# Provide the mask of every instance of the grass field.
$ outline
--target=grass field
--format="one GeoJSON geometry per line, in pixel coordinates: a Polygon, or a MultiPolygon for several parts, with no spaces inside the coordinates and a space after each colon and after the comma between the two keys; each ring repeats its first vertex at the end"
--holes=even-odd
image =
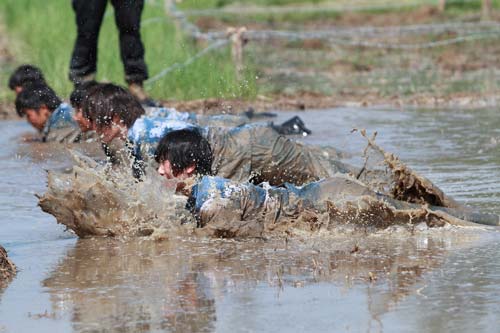
{"type": "MultiPolygon", "coordinates": [[[[10,37],[9,50],[14,56],[14,62],[2,71],[2,82],[6,80],[10,71],[16,66],[23,63],[31,63],[41,67],[49,83],[62,96],[68,96],[72,89],[72,85],[67,78],[70,58],[76,34],[76,28],[70,0],[35,1],[27,0],[1,0],[0,5],[0,13],[10,37]]],[[[225,47],[199,59],[188,67],[173,71],[150,87],[151,96],[158,98],[172,98],[181,100],[211,97],[231,97],[252,98],[256,92],[254,75],[250,69],[241,84],[236,79],[228,48],[225,47]]],[[[143,15],[143,22],[147,22],[151,18],[165,18],[165,21],[153,20],[144,24],[141,31],[146,51],[146,60],[151,76],[176,63],[181,63],[198,52],[198,48],[188,39],[176,32],[172,23],[167,19],[162,6],[152,4],[147,2],[143,15]]],[[[123,66],[120,59],[118,45],[118,34],[115,26],[112,6],[108,5],[100,35],[98,61],[98,79],[124,84],[123,66]]],[[[1,95],[13,97],[4,91],[1,95]]]]}
{"type": "MultiPolygon", "coordinates": [[[[246,72],[242,81],[238,82],[228,46],[205,55],[187,67],[174,70],[147,88],[154,98],[184,100],[215,97],[253,100],[258,95],[292,95],[303,92],[312,92],[336,97],[341,101],[348,96],[356,100],[372,95],[382,98],[408,98],[425,94],[426,98],[453,94],[494,94],[500,87],[500,63],[496,55],[500,50],[495,39],[455,44],[445,47],[411,51],[356,47],[342,47],[321,42],[250,42],[245,48],[246,72]]],[[[331,29],[335,26],[349,27],[422,24],[450,22],[480,22],[481,0],[448,0],[445,13],[436,13],[436,0],[184,0],[177,4],[183,10],[231,8],[232,11],[207,15],[193,14],[188,18],[202,29],[214,29],[222,31],[229,26],[246,26],[251,29],[312,30],[331,29]],[[269,6],[310,6],[317,4],[331,9],[326,11],[253,11],[247,9],[269,6]],[[345,6],[362,6],[364,10],[352,12],[334,9],[345,6]]],[[[0,16],[9,35],[9,51],[13,59],[0,72],[0,81],[4,83],[15,66],[24,63],[32,63],[42,68],[49,82],[61,96],[67,97],[73,87],[67,78],[69,62],[76,33],[71,1],[65,0],[35,1],[25,0],[0,0],[0,16]]],[[[203,48],[178,32],[164,11],[163,0],[148,0],[143,15],[142,35],[146,50],[146,59],[151,77],[176,63],[183,63],[203,48]]],[[[123,84],[123,69],[118,50],[118,36],[114,21],[113,9],[109,4],[103,23],[99,43],[98,79],[123,84]]],[[[436,40],[454,36],[443,34],[417,37],[402,41],[408,43],[436,40]]],[[[0,87],[0,101],[14,99],[3,83],[0,87]]],[[[492,0],[493,8],[500,9],[500,0],[492,0]]],[[[497,10],[493,19],[500,19],[497,10]]]]}

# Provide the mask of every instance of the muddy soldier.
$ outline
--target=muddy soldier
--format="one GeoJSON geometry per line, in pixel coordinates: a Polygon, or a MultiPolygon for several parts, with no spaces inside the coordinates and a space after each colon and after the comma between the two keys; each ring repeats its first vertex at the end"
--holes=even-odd
{"type": "Polygon", "coordinates": [[[160,142],[156,156],[159,166],[158,172],[166,178],[179,180],[176,191],[189,196],[188,207],[196,217],[200,227],[207,227],[214,235],[227,237],[242,236],[261,236],[265,230],[271,230],[295,221],[300,217],[309,216],[306,221],[313,230],[317,223],[321,224],[321,215],[328,216],[328,222],[346,223],[351,222],[383,227],[399,223],[414,223],[425,222],[430,225],[448,222],[467,225],[467,221],[484,224],[499,225],[499,217],[495,215],[435,206],[413,204],[397,200],[373,191],[362,183],[347,175],[336,175],[300,187],[287,183],[279,187],[261,186],[248,183],[235,182],[225,178],[209,176],[211,171],[212,155],[209,142],[196,132],[186,130],[168,133],[160,142]],[[198,177],[193,186],[186,185],[185,180],[193,177],[198,177]]]}
{"type": "MultiPolygon", "coordinates": [[[[311,151],[300,144],[281,135],[282,125],[276,126],[272,123],[257,123],[233,127],[235,122],[240,123],[243,117],[230,115],[206,116],[201,121],[198,117],[193,118],[191,114],[180,112],[171,112],[160,117],[147,116],[141,105],[125,89],[108,83],[93,90],[84,103],[83,109],[84,115],[93,123],[105,146],[105,150],[112,161],[122,159],[115,157],[130,149],[132,153],[134,175],[140,177],[144,164],[151,162],[158,142],[165,134],[175,130],[186,129],[197,129],[211,142],[214,154],[214,173],[225,177],[243,181],[258,175],[273,183],[288,181],[296,183],[303,183],[312,179],[317,179],[318,175],[327,175],[329,171],[318,162],[318,157],[313,155],[311,151]],[[199,122],[215,125],[202,127],[199,122]],[[227,123],[230,127],[219,127],[227,123]]],[[[303,127],[296,126],[302,131],[303,127]]]]}
{"type": "Polygon", "coordinates": [[[209,142],[200,133],[184,129],[168,133],[161,141],[156,155],[159,163],[158,173],[168,180],[161,181],[154,175],[149,175],[144,182],[129,181],[126,186],[116,188],[116,181],[106,181],[94,172],[98,164],[94,161],[83,161],[88,168],[76,167],[72,173],[49,173],[48,191],[40,200],[39,204],[42,210],[55,216],[58,222],[65,225],[81,237],[92,235],[141,236],[151,235],[156,227],[165,230],[187,224],[205,234],[217,237],[259,237],[272,234],[281,235],[292,228],[309,231],[328,230],[346,224],[354,226],[382,228],[396,224],[411,225],[424,222],[429,226],[441,226],[447,224],[466,226],[481,224],[499,226],[498,215],[481,214],[470,209],[453,208],[406,202],[375,191],[349,175],[336,175],[298,187],[289,183],[276,187],[265,183],[256,185],[248,182],[239,182],[211,175],[213,158],[209,142]],[[129,200],[137,196],[145,201],[129,200]],[[178,195],[172,196],[174,190],[178,195]]]}
{"type": "Polygon", "coordinates": [[[76,142],[80,140],[81,131],[74,119],[73,110],[68,104],[62,102],[61,100],[51,88],[46,85],[30,85],[22,90],[17,97],[15,102],[17,114],[21,117],[26,116],[28,121],[34,128],[38,130],[41,136],[41,141],[46,142],[76,142]]]}

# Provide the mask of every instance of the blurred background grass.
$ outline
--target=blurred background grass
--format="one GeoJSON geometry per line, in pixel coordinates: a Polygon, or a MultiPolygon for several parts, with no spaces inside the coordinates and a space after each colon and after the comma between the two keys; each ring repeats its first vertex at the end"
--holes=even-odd
{"type": "MultiPolygon", "coordinates": [[[[70,58],[76,36],[76,27],[74,13],[71,7],[71,1],[65,0],[35,1],[29,0],[0,0],[0,14],[9,34],[9,52],[13,55],[14,61],[2,70],[2,86],[3,92],[0,97],[12,99],[14,95],[5,91],[5,84],[11,71],[18,65],[25,63],[35,64],[42,69],[50,85],[62,96],[67,97],[74,87],[68,79],[68,70],[70,58]]],[[[256,95],[255,76],[249,64],[242,84],[236,80],[235,71],[231,61],[229,47],[224,47],[200,58],[186,68],[174,70],[151,86],[150,93],[154,98],[165,99],[169,98],[183,100],[212,97],[231,98],[251,98],[256,95]]],[[[149,18],[165,18],[164,22],[153,22],[144,24],[141,31],[146,51],[146,60],[151,76],[177,62],[183,62],[198,52],[199,48],[189,39],[176,32],[171,20],[167,18],[161,2],[146,2],[142,20],[147,23],[149,18]]],[[[123,66],[119,56],[118,35],[114,20],[113,6],[108,4],[99,39],[98,66],[98,80],[110,81],[124,84],[123,66]]]]}
{"type": "MultiPolygon", "coordinates": [[[[413,50],[390,50],[381,48],[343,47],[321,41],[282,41],[250,42],[245,48],[245,68],[244,79],[238,82],[228,46],[206,54],[187,67],[174,70],[147,88],[155,99],[187,100],[211,97],[253,99],[258,95],[289,94],[311,92],[343,98],[363,99],[367,95],[396,98],[410,97],[424,94],[431,97],[460,93],[492,94],[500,89],[500,46],[497,40],[485,39],[429,49],[413,50]]],[[[183,0],[176,4],[189,15],[189,20],[204,30],[224,31],[228,26],[247,26],[251,29],[314,30],[331,29],[337,26],[353,27],[443,23],[448,22],[480,22],[481,0],[447,0],[446,12],[438,13],[436,7],[439,0],[194,0],[183,0]],[[269,10],[264,6],[320,6],[329,9],[324,11],[303,11],[296,9],[282,12],[269,10]],[[204,14],[191,10],[227,8],[233,11],[204,14]],[[263,6],[267,10],[254,12],[248,9],[263,6]],[[344,8],[357,6],[359,10],[349,11],[344,8]]],[[[76,34],[75,17],[69,0],[32,1],[27,0],[0,0],[0,15],[8,34],[8,45],[12,60],[0,70],[0,101],[12,101],[14,97],[5,84],[12,70],[21,63],[32,63],[42,68],[49,82],[61,96],[67,97],[73,87],[67,78],[70,58],[76,34]]],[[[147,0],[143,16],[142,36],[151,77],[176,63],[183,63],[207,45],[199,45],[175,29],[173,22],[165,13],[163,0],[147,0]]],[[[98,79],[124,84],[123,66],[119,56],[118,37],[112,5],[108,5],[99,40],[98,79]]],[[[389,40],[388,43],[409,43],[431,41],[454,37],[447,33],[439,35],[417,36],[410,39],[389,40]]],[[[500,0],[493,0],[493,9],[500,9],[500,0]]],[[[498,10],[491,19],[500,20],[498,10]]]]}

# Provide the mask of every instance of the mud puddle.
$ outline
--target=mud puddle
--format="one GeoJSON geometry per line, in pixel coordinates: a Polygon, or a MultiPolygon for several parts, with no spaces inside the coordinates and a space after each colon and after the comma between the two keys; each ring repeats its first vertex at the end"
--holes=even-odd
{"type": "MultiPolygon", "coordinates": [[[[39,210],[34,194],[45,191],[45,168],[64,168],[69,162],[57,152],[49,159],[32,145],[18,145],[16,137],[30,130],[23,122],[0,122],[1,205],[0,210],[0,241],[20,270],[16,278],[0,296],[0,332],[38,331],[90,332],[105,331],[128,332],[190,331],[433,331],[495,331],[500,323],[498,316],[500,300],[500,261],[495,259],[500,250],[500,235],[494,232],[453,228],[435,229],[391,229],[372,234],[307,235],[289,240],[267,241],[225,241],[194,239],[173,239],[163,242],[138,240],[120,241],[109,239],[77,239],[39,210]]],[[[320,144],[331,144],[348,152],[359,153],[365,146],[360,136],[349,131],[354,127],[379,132],[377,140],[385,148],[396,153],[413,168],[425,175],[458,200],[491,212],[500,212],[498,182],[500,178],[498,146],[500,124],[495,110],[457,111],[409,111],[350,109],[337,109],[325,111],[308,111],[300,114],[315,133],[304,141],[320,144]]]]}

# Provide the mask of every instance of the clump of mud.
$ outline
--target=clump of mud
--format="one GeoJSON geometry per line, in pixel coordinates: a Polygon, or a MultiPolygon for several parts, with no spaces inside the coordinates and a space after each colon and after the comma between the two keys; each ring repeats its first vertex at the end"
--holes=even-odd
{"type": "Polygon", "coordinates": [[[9,259],[7,255],[7,251],[0,245],[0,289],[3,289],[12,279],[15,275],[17,271],[16,267],[13,262],[9,259]]]}
{"type": "Polygon", "coordinates": [[[393,154],[387,152],[375,143],[376,132],[371,138],[367,136],[366,132],[362,129],[361,134],[367,139],[367,146],[364,153],[365,157],[365,164],[357,178],[374,190],[389,195],[394,199],[418,204],[465,209],[464,207],[448,196],[439,188],[428,179],[418,174],[401,161],[398,157],[393,154]]]}

